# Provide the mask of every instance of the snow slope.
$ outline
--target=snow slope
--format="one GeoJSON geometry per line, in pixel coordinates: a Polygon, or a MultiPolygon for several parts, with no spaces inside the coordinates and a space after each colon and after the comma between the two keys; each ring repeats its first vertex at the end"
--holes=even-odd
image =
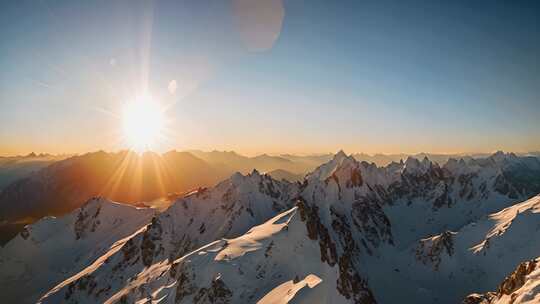
{"type": "Polygon", "coordinates": [[[261,175],[256,170],[245,176],[239,172],[212,188],[202,188],[179,199],[167,210],[153,218],[149,226],[129,239],[121,249],[106,254],[106,261],[92,267],[89,275],[82,273],[56,287],[61,292],[68,290],[73,293],[81,292],[88,295],[90,301],[104,301],[123,287],[126,278],[135,277],[145,269],[161,263],[175,260],[203,245],[224,237],[235,237],[244,233],[254,226],[271,218],[281,211],[286,210],[294,204],[296,186],[287,182],[277,182],[267,175],[261,175]],[[107,277],[106,281],[98,280],[91,291],[85,291],[88,278],[107,277]]]}
{"type": "MultiPolygon", "coordinates": [[[[335,218],[328,228],[321,211],[318,219],[308,202],[298,201],[296,206],[253,228],[240,237],[214,241],[179,258],[162,260],[133,272],[122,271],[122,280],[102,280],[108,274],[97,271],[98,267],[91,267],[51,291],[41,299],[41,303],[56,303],[64,300],[69,303],[118,302],[131,303],[149,301],[163,303],[286,303],[290,301],[298,303],[394,303],[405,300],[412,303],[456,303],[467,293],[481,286],[495,286],[516,263],[540,251],[538,236],[526,237],[521,228],[540,222],[536,216],[540,210],[540,195],[529,200],[486,217],[477,223],[468,225],[458,232],[449,232],[420,240],[417,247],[402,251],[388,243],[377,247],[370,245],[361,249],[362,231],[345,226],[346,219],[335,218]],[[490,248],[485,248],[486,240],[490,240],[490,248]],[[480,251],[479,244],[484,244],[480,251]]],[[[535,283],[531,282],[522,286],[533,291],[523,292],[522,298],[536,298],[535,283]]],[[[128,258],[127,264],[137,260],[136,256],[121,249],[128,258]]],[[[536,272],[530,275],[532,281],[536,277],[536,272]]],[[[106,265],[115,264],[109,259],[106,265]]]]}
{"type": "Polygon", "coordinates": [[[147,224],[155,213],[152,209],[144,208],[137,208],[112,202],[102,198],[93,198],[80,208],[65,216],[59,218],[47,217],[27,227],[4,247],[0,249],[0,284],[2,291],[2,300],[8,303],[26,303],[35,302],[40,295],[60,281],[78,272],[112,248],[118,240],[128,236],[147,224]]]}
{"type": "Polygon", "coordinates": [[[296,207],[282,213],[263,224],[253,228],[239,238],[218,240],[200,248],[174,261],[163,261],[146,268],[140,273],[125,280],[124,285],[119,291],[109,297],[94,298],[86,296],[85,292],[74,289],[64,288],[58,292],[47,294],[40,303],[55,303],[64,300],[68,303],[92,303],[99,300],[108,303],[120,302],[133,303],[141,301],[169,303],[286,303],[294,298],[294,303],[348,303],[347,299],[338,293],[335,286],[339,270],[321,262],[317,242],[307,237],[305,225],[296,207]]]}
{"type": "Polygon", "coordinates": [[[407,298],[416,303],[457,303],[466,295],[476,291],[488,291],[494,289],[515,266],[521,262],[537,257],[540,252],[540,196],[536,196],[528,200],[482,218],[476,222],[471,223],[456,231],[444,231],[439,234],[424,238],[404,249],[387,250],[370,262],[369,276],[370,284],[380,303],[393,303],[403,298],[407,298]],[[391,281],[396,286],[393,292],[386,292],[391,281]]]}

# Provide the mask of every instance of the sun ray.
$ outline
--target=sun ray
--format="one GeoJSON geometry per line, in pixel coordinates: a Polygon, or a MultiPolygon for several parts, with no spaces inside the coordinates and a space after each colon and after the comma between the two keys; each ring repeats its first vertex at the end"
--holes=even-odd
{"type": "Polygon", "coordinates": [[[122,182],[126,171],[129,166],[129,163],[132,161],[131,158],[133,154],[128,151],[126,151],[124,156],[120,162],[119,166],[115,170],[113,174],[109,177],[103,188],[99,193],[100,196],[106,196],[111,198],[116,197],[118,188],[122,182]]]}

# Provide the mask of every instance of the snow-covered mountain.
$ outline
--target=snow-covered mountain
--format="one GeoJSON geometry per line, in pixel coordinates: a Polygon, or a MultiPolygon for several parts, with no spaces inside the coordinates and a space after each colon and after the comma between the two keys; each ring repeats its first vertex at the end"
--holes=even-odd
{"type": "MultiPolygon", "coordinates": [[[[336,291],[335,284],[337,277],[337,267],[331,267],[320,261],[317,241],[309,239],[305,232],[305,226],[300,217],[299,210],[295,207],[278,215],[262,225],[256,226],[240,237],[232,239],[223,239],[212,242],[176,260],[166,260],[154,264],[122,282],[123,286],[107,297],[94,298],[85,296],[87,290],[79,291],[80,281],[73,283],[74,288],[64,287],[61,291],[48,294],[42,299],[42,303],[55,303],[64,300],[68,303],[89,303],[97,301],[133,303],[141,300],[171,303],[286,303],[293,298],[300,303],[314,303],[324,299],[329,303],[343,302],[344,298],[336,291]]],[[[95,278],[91,274],[87,274],[86,279],[95,278]]],[[[96,289],[102,286],[96,281],[97,285],[96,289]]]]}
{"type": "Polygon", "coordinates": [[[249,175],[236,174],[212,188],[202,188],[178,199],[172,206],[98,258],[87,262],[86,268],[64,280],[41,298],[43,303],[71,302],[83,303],[149,300],[184,303],[284,303],[287,298],[302,303],[392,303],[406,299],[416,303],[455,303],[471,292],[492,290],[517,263],[539,256],[538,228],[540,221],[536,214],[539,197],[524,201],[540,191],[540,163],[538,159],[498,153],[484,159],[451,160],[441,166],[426,158],[419,160],[412,158],[383,167],[365,162],[360,162],[340,151],[329,161],[307,175],[302,182],[276,181],[268,175],[254,171],[249,175]]]}
{"type": "Polygon", "coordinates": [[[156,212],[150,208],[137,208],[112,202],[102,198],[92,198],[80,208],[61,218],[46,217],[31,225],[26,226],[24,230],[4,247],[0,249],[0,286],[2,286],[2,301],[9,303],[24,303],[35,302],[40,295],[60,281],[80,271],[90,263],[108,251],[117,249],[122,239],[128,237],[146,225],[156,212]]]}
{"type": "MultiPolygon", "coordinates": [[[[516,262],[538,252],[540,242],[521,236],[512,225],[529,226],[540,206],[540,196],[489,216],[481,223],[466,226],[462,231],[420,240],[416,250],[397,251],[392,245],[375,247],[379,255],[371,255],[363,248],[348,250],[356,245],[356,237],[343,238],[347,230],[335,221],[328,229],[324,220],[316,219],[313,210],[306,209],[305,202],[298,201],[296,206],[253,228],[240,237],[214,241],[176,259],[165,259],[135,271],[122,271],[121,280],[99,280],[109,274],[95,271],[96,267],[91,267],[55,288],[41,299],[41,303],[56,303],[60,301],[71,303],[160,301],[160,303],[286,303],[291,299],[295,303],[393,303],[403,300],[416,303],[455,303],[474,286],[487,286],[504,278],[505,268],[512,267],[516,262]],[[502,236],[507,233],[513,235],[491,242],[497,245],[482,253],[475,244],[486,244],[484,240],[502,236]],[[516,218],[517,211],[530,214],[525,218],[516,218]],[[504,265],[498,265],[501,256],[506,256],[504,265]]],[[[136,250],[126,255],[136,261],[136,250]]],[[[100,263],[107,265],[115,262],[109,258],[100,263]]]]}
{"type": "Polygon", "coordinates": [[[246,176],[239,173],[211,188],[202,188],[189,194],[175,202],[170,208],[152,219],[151,224],[127,241],[120,251],[112,250],[88,268],[55,288],[67,300],[73,298],[75,302],[83,301],[79,294],[87,295],[89,302],[104,302],[122,287],[126,279],[136,276],[145,269],[155,264],[177,259],[203,245],[224,237],[235,237],[244,233],[254,226],[264,222],[279,213],[292,207],[297,188],[294,184],[276,181],[267,175],[262,175],[255,170],[246,176]],[[86,290],[86,282],[96,277],[105,277],[109,279],[96,281],[91,290],[86,290]]]}

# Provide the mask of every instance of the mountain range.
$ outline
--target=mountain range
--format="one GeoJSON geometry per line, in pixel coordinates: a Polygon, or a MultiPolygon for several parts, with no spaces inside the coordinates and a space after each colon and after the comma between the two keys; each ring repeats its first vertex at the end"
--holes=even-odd
{"type": "MultiPolygon", "coordinates": [[[[123,205],[104,198],[93,198],[59,218],[46,217],[26,227],[0,250],[0,284],[5,301],[27,303],[136,303],[149,302],[172,303],[421,303],[536,303],[540,298],[537,259],[540,254],[540,164],[539,158],[500,152],[481,158],[450,159],[441,165],[426,157],[419,159],[411,157],[383,166],[358,160],[340,151],[308,173],[299,181],[292,182],[253,170],[248,173],[235,173],[213,186],[196,188],[171,198],[170,206],[164,210],[138,205],[123,205]]],[[[218,163],[206,159],[204,163],[215,167],[218,163]]]]}

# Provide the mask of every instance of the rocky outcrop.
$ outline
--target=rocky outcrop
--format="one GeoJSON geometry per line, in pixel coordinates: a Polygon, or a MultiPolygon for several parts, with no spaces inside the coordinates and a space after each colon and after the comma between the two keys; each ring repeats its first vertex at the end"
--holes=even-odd
{"type": "Polygon", "coordinates": [[[141,246],[141,254],[143,263],[146,267],[151,266],[155,256],[164,253],[164,248],[162,243],[160,242],[163,231],[159,218],[154,217],[151,223],[146,230],[143,235],[141,246]]]}
{"type": "MultiPolygon", "coordinates": [[[[473,294],[469,295],[463,300],[462,304],[491,304],[496,302],[503,297],[507,297],[508,299],[507,303],[514,303],[516,300],[522,293],[526,295],[525,299],[531,300],[537,297],[538,290],[528,290],[519,294],[518,290],[524,286],[530,278],[528,277],[531,273],[539,268],[539,259],[532,260],[520,263],[516,269],[502,281],[496,292],[488,292],[484,294],[473,294]]],[[[531,283],[532,287],[537,283],[531,283]]]]}
{"type": "Polygon", "coordinates": [[[226,304],[231,303],[232,292],[226,285],[220,277],[218,277],[213,280],[208,288],[200,288],[196,294],[193,299],[195,304],[226,304]]]}
{"type": "Polygon", "coordinates": [[[524,285],[526,280],[526,276],[536,269],[538,262],[537,260],[533,260],[524,262],[519,265],[514,272],[504,279],[504,281],[499,285],[498,292],[497,290],[498,295],[511,295],[515,291],[524,285]]]}
{"type": "MultiPolygon", "coordinates": [[[[387,243],[393,245],[393,240],[390,221],[382,209],[378,201],[367,197],[363,197],[352,203],[352,221],[356,228],[361,231],[366,241],[374,248],[378,248],[383,243],[387,243]]],[[[370,250],[367,247],[366,250],[370,250]]]]}
{"type": "Polygon", "coordinates": [[[462,304],[490,304],[492,300],[494,300],[496,296],[496,293],[492,292],[487,292],[489,293],[481,294],[472,294],[467,296],[462,302],[462,304]]]}
{"type": "Polygon", "coordinates": [[[97,197],[91,199],[84,205],[80,208],[74,226],[75,239],[78,240],[84,237],[88,231],[95,232],[97,228],[101,223],[98,217],[100,213],[101,209],[100,202],[101,198],[97,197]]]}
{"type": "Polygon", "coordinates": [[[434,270],[438,270],[443,258],[443,254],[444,254],[450,257],[454,254],[454,243],[453,238],[456,233],[450,231],[446,231],[438,235],[433,237],[420,240],[418,245],[416,249],[416,256],[417,260],[421,261],[425,265],[433,265],[434,270]]]}
{"type": "Polygon", "coordinates": [[[302,220],[306,223],[308,237],[313,240],[318,240],[320,248],[321,261],[327,263],[331,266],[335,265],[337,261],[337,254],[336,245],[331,238],[327,228],[323,225],[319,216],[319,210],[318,206],[310,205],[303,198],[299,198],[296,203],[302,220]]]}

